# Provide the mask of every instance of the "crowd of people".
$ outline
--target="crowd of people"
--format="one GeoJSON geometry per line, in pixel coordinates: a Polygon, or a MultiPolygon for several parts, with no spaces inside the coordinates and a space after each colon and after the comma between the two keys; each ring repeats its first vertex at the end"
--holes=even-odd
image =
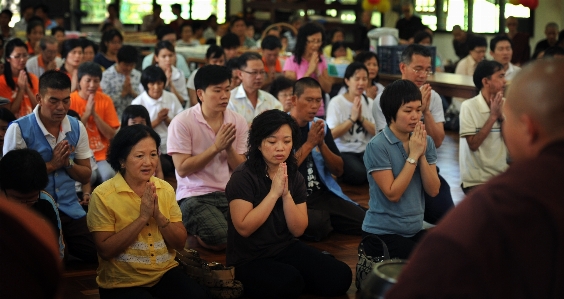
{"type": "MultiPolygon", "coordinates": [[[[18,201],[43,215],[46,230],[58,247],[51,246],[48,252],[60,261],[70,257],[99,264],[97,281],[101,298],[209,298],[209,291],[187,276],[174,260],[176,250],[184,249],[188,235],[194,236],[201,247],[225,252],[227,265],[236,267],[235,278],[241,281],[249,298],[296,298],[305,292],[320,296],[344,295],[351,285],[352,273],[348,265],[301,242],[322,240],[334,232],[367,237],[364,247],[369,256],[383,256],[380,240],[386,243],[391,257],[412,260],[389,297],[408,298],[420,293],[435,297],[464,294],[465,288],[438,288],[444,281],[467,282],[486,288],[471,294],[499,294],[521,280],[516,270],[499,285],[491,285],[481,273],[492,259],[479,249],[481,240],[492,250],[492,257],[508,260],[503,254],[507,242],[520,246],[514,260],[533,256],[525,241],[507,228],[525,215],[528,222],[553,233],[554,240],[540,240],[539,231],[527,235],[549,255],[531,269],[548,269],[549,258],[561,258],[562,209],[551,189],[557,184],[546,168],[561,165],[562,115],[561,86],[563,61],[527,63],[529,54],[518,42],[526,38],[516,31],[515,18],[507,18],[508,34],[494,37],[489,44],[491,60],[484,59],[488,46],[487,39],[455,28],[453,45],[460,59],[454,72],[471,76],[479,93],[475,98],[460,100],[460,185],[469,198],[452,212],[454,205],[449,186],[436,165],[445,134],[445,100],[426,81],[433,72],[430,33],[426,32],[410,5],[403,5],[404,18],[397,22],[402,43],[408,44],[400,58],[401,78],[385,87],[378,82],[379,62],[376,53],[344,47],[344,30],[337,28],[327,34],[322,25],[294,17],[290,20],[297,33],[268,30],[257,44],[243,17],[234,17],[222,27],[212,15],[205,25],[180,18],[181,5],[171,6],[177,19],[166,25],[160,17],[161,7],[155,4],[152,14],[144,17],[142,30],[156,33],[155,51],[142,59],[136,47],[125,45],[116,5],[110,3],[99,45],[88,39],[64,38],[45,6],[21,9],[27,37],[25,43],[0,23],[5,44],[3,70],[0,81],[0,167],[0,196],[18,201]],[[209,42],[204,65],[191,71],[183,56],[176,52],[176,46],[191,46],[209,42]],[[368,186],[369,208],[350,199],[340,187],[344,184],[368,186]],[[328,75],[328,56],[350,61],[341,84],[328,75]],[[528,190],[523,190],[530,180],[544,187],[542,201],[528,190]],[[432,233],[423,228],[425,223],[436,224],[448,214],[432,233]],[[510,79],[517,85],[504,97],[504,88],[510,79]],[[176,191],[163,179],[176,175],[176,191]],[[449,269],[438,275],[428,275],[435,266],[449,269]],[[502,232],[511,238],[506,242],[498,241],[502,232]],[[533,93],[535,102],[527,100],[526,92],[533,93]],[[291,57],[279,56],[290,49],[291,57]],[[491,218],[499,227],[487,225],[491,218]]],[[[555,37],[559,27],[550,22],[546,28],[547,40],[540,42],[533,56],[548,58],[564,52],[555,37]]],[[[556,283],[546,285],[548,298],[562,295],[562,274],[556,269],[542,276],[556,283]]]]}

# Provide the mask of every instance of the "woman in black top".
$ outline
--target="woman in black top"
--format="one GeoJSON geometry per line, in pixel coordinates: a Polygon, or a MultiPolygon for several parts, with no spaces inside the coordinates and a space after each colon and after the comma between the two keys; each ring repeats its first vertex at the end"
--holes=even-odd
{"type": "Polygon", "coordinates": [[[305,291],[320,296],[335,296],[345,294],[351,284],[352,276],[350,268],[344,263],[324,254],[296,239],[302,235],[308,223],[306,201],[307,196],[304,179],[298,171],[297,161],[294,155],[299,138],[299,128],[290,115],[277,110],[270,110],[261,114],[254,119],[249,132],[248,159],[234,171],[226,187],[226,196],[229,202],[227,257],[227,264],[236,266],[236,278],[243,283],[246,296],[250,298],[295,298],[305,291]]]}

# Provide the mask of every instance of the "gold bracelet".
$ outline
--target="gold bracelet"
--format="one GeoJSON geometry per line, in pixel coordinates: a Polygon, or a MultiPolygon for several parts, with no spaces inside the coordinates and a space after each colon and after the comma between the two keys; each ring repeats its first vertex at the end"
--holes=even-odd
{"type": "Polygon", "coordinates": [[[166,224],[162,226],[159,226],[159,228],[163,229],[167,227],[170,223],[170,221],[167,217],[166,221],[167,220],[166,224]]]}

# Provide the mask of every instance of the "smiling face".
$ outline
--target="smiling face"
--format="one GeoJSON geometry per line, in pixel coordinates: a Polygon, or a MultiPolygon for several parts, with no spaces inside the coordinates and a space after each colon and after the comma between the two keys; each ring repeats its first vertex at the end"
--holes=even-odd
{"type": "Polygon", "coordinates": [[[357,96],[361,96],[366,89],[367,88],[368,80],[368,76],[367,72],[363,69],[359,69],[355,71],[355,73],[349,79],[345,78],[345,83],[348,87],[348,93],[356,97],[357,96]]]}
{"type": "Polygon", "coordinates": [[[415,127],[421,118],[421,101],[420,100],[416,101],[413,101],[406,103],[401,106],[396,114],[395,120],[391,120],[390,127],[391,131],[396,131],[402,133],[410,133],[414,131],[415,127]]]}
{"type": "Polygon", "coordinates": [[[63,120],[67,113],[70,107],[70,89],[61,90],[48,88],[44,95],[39,94],[37,97],[38,104],[40,107],[40,111],[39,111],[42,122],[59,123],[63,120]]]}
{"type": "Polygon", "coordinates": [[[124,177],[127,181],[140,181],[144,182],[149,181],[152,176],[154,175],[158,160],[158,152],[155,140],[151,137],[147,137],[142,139],[136,144],[132,148],[125,161],[123,162],[125,170],[124,177]]]}
{"type": "Polygon", "coordinates": [[[285,162],[288,158],[291,152],[293,143],[292,138],[292,130],[288,124],[284,124],[276,131],[262,141],[258,149],[260,150],[267,165],[268,169],[275,169],[281,163],[285,162]]]}

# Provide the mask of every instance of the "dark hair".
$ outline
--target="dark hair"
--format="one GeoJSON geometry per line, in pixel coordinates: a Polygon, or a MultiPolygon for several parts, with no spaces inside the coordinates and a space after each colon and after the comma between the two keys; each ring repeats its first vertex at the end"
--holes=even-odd
{"type": "Polygon", "coordinates": [[[100,32],[105,33],[105,32],[110,30],[112,29],[116,29],[113,23],[109,23],[110,22],[106,23],[103,23],[102,28],[101,26],[100,32]],[[108,29],[109,28],[111,29],[108,29]]]}
{"type": "Polygon", "coordinates": [[[287,167],[288,179],[293,180],[297,174],[298,168],[297,160],[294,153],[298,148],[300,140],[300,130],[295,120],[287,113],[275,109],[264,111],[254,118],[248,133],[248,147],[246,164],[259,177],[266,177],[267,172],[265,160],[262,153],[259,148],[261,147],[263,141],[277,131],[284,125],[289,125],[292,132],[292,149],[286,161],[287,167]]]}
{"type": "Polygon", "coordinates": [[[295,81],[291,80],[284,76],[280,76],[278,77],[272,81],[269,92],[272,95],[277,98],[280,91],[290,88],[293,88],[294,82],[295,81]]]}
{"type": "Polygon", "coordinates": [[[46,14],[47,14],[51,11],[49,11],[49,7],[45,4],[40,3],[42,4],[37,4],[34,8],[35,11],[39,9],[41,10],[46,14]]]}
{"type": "Polygon", "coordinates": [[[119,62],[130,63],[137,63],[139,53],[135,47],[128,45],[123,45],[118,51],[117,56],[117,60],[119,64],[119,62]]]}
{"type": "Polygon", "coordinates": [[[349,64],[346,69],[345,71],[344,78],[347,79],[351,80],[349,79],[359,70],[365,70],[368,76],[368,70],[364,63],[358,62],[354,62],[350,64],[349,64]]]}
{"type": "Polygon", "coordinates": [[[83,49],[84,50],[89,47],[92,47],[94,51],[94,53],[95,55],[98,51],[98,45],[92,41],[86,38],[79,38],[80,43],[81,41],[81,46],[83,49]]]}
{"type": "Polygon", "coordinates": [[[143,125],[134,125],[121,128],[112,140],[108,149],[106,160],[115,171],[121,171],[121,163],[126,160],[132,148],[144,138],[149,137],[155,141],[156,145],[155,150],[158,150],[162,139],[159,136],[151,127],[143,125]]]}
{"type": "Polygon", "coordinates": [[[22,193],[27,193],[35,191],[40,191],[47,186],[49,179],[45,162],[40,154],[36,151],[31,149],[26,148],[8,151],[0,161],[0,185],[3,191],[10,190],[15,190],[22,193]]]}
{"type": "Polygon", "coordinates": [[[79,114],[75,111],[71,109],[70,108],[67,112],[67,115],[75,118],[80,121],[81,119],[79,114]]]}
{"type": "MultiPolygon", "coordinates": [[[[379,68],[379,60],[377,54],[371,51],[362,51],[355,56],[354,59],[355,62],[360,62],[364,64],[365,63],[369,60],[373,58],[375,58],[378,66],[379,68]]],[[[379,81],[379,71],[378,73],[374,79],[372,80],[372,84],[373,84],[379,81]]]]}
{"type": "Polygon", "coordinates": [[[40,47],[42,50],[46,50],[47,46],[47,44],[54,44],[58,43],[58,42],[54,36],[45,36],[40,39],[40,47]]]}
{"type": "Polygon", "coordinates": [[[156,45],[154,55],[154,57],[157,57],[161,50],[167,49],[173,53],[175,53],[175,49],[171,42],[169,41],[158,41],[156,45]]]}
{"type": "Polygon", "coordinates": [[[236,22],[243,21],[247,26],[247,23],[244,18],[243,18],[239,16],[233,16],[230,21],[229,25],[229,29],[231,30],[236,22]]]}
{"type": "Polygon", "coordinates": [[[193,20],[191,26],[192,24],[192,28],[194,32],[194,33],[198,30],[202,29],[203,30],[206,23],[206,21],[202,20],[193,20]]]}
{"type": "Polygon", "coordinates": [[[225,65],[228,69],[232,71],[233,70],[238,70],[239,68],[239,66],[238,57],[235,57],[228,60],[225,65]]]}
{"type": "Polygon", "coordinates": [[[226,49],[230,49],[237,48],[241,46],[239,38],[234,33],[228,32],[220,39],[220,44],[222,48],[226,49]]]}
{"type": "Polygon", "coordinates": [[[414,35],[414,43],[417,44],[418,44],[423,40],[429,37],[431,45],[433,41],[433,36],[426,31],[425,30],[421,30],[414,35]]]}
{"type": "Polygon", "coordinates": [[[51,35],[53,36],[58,32],[63,32],[61,33],[65,34],[65,29],[62,27],[58,26],[51,29],[51,35]]]}
{"type": "MultiPolygon", "coordinates": [[[[324,34],[325,35],[323,28],[319,25],[312,22],[308,22],[300,27],[297,34],[296,43],[293,54],[294,56],[294,60],[297,64],[301,64],[302,57],[305,53],[305,51],[307,44],[307,37],[321,32],[322,38],[321,36],[321,41],[325,40],[324,34]]],[[[323,44],[319,47],[319,54],[323,53],[322,52],[323,44]]]]}
{"type": "Polygon", "coordinates": [[[214,38],[209,38],[207,39],[206,39],[204,44],[207,45],[217,45],[217,40],[214,38]]]}
{"type": "Polygon", "coordinates": [[[166,85],[167,79],[166,75],[164,72],[161,68],[155,65],[151,65],[151,66],[146,67],[142,72],[140,80],[143,87],[147,92],[148,88],[148,83],[162,82],[166,85]]]}
{"type": "Polygon", "coordinates": [[[35,27],[40,26],[41,26],[44,34],[45,34],[45,26],[42,20],[41,19],[35,20],[31,20],[30,18],[30,22],[27,25],[26,29],[26,33],[29,35],[35,27]]]}
{"type": "Polygon", "coordinates": [[[495,49],[498,43],[502,41],[506,41],[510,43],[511,48],[513,48],[513,44],[511,40],[508,36],[504,35],[497,35],[499,36],[495,36],[490,42],[490,50],[495,53],[495,49]]]}
{"type": "Polygon", "coordinates": [[[484,37],[480,36],[473,36],[469,38],[467,42],[469,51],[471,51],[475,49],[477,47],[482,47],[487,48],[487,41],[484,37]]]}
{"type": "Polygon", "coordinates": [[[142,117],[146,122],[149,127],[151,122],[150,116],[147,109],[144,106],[140,105],[129,105],[129,106],[125,108],[122,114],[121,121],[121,128],[123,128],[129,126],[128,123],[129,119],[130,119],[138,117],[142,117]]]}
{"type": "Polygon", "coordinates": [[[117,4],[118,3],[111,3],[107,5],[107,10],[111,9],[109,8],[114,8],[118,14],[119,16],[119,8],[117,4]]]}
{"type": "MultiPolygon", "coordinates": [[[[201,89],[203,90],[207,89],[211,85],[216,85],[229,81],[231,84],[232,73],[233,72],[224,66],[212,65],[207,65],[200,68],[197,72],[194,78],[194,83],[196,91],[201,89]]],[[[201,105],[201,101],[198,97],[198,101],[201,105]]]]}
{"type": "Polygon", "coordinates": [[[346,46],[343,42],[336,42],[331,45],[331,57],[335,57],[335,51],[341,48],[344,48],[346,50],[347,47],[346,46]]]}
{"type": "Polygon", "coordinates": [[[39,79],[39,92],[43,97],[46,93],[48,88],[59,90],[63,90],[68,89],[70,92],[71,85],[71,81],[69,77],[63,72],[54,70],[50,70],[45,72],[39,79]]]}
{"type": "Polygon", "coordinates": [[[337,32],[339,32],[343,33],[343,37],[345,33],[344,30],[340,27],[336,27],[328,32],[327,41],[328,44],[331,44],[334,36],[337,32]]]}
{"type": "MultiPolygon", "coordinates": [[[[26,55],[28,54],[27,50],[27,46],[20,38],[15,38],[8,41],[5,46],[4,56],[5,60],[4,67],[4,72],[6,84],[14,91],[16,88],[16,84],[14,80],[13,81],[13,76],[10,63],[8,59],[16,47],[20,47],[26,49],[26,55]]],[[[28,79],[29,86],[33,88],[33,83],[32,85],[31,77],[27,71],[27,70],[24,66],[24,71],[26,72],[28,79]]]]}
{"type": "Polygon", "coordinates": [[[105,53],[107,52],[108,48],[106,44],[104,43],[108,42],[108,43],[112,41],[116,35],[123,43],[123,37],[121,33],[117,30],[116,29],[112,29],[107,31],[103,33],[100,43],[100,52],[105,53]]]}
{"type": "Polygon", "coordinates": [[[412,82],[408,80],[396,80],[387,86],[382,93],[380,101],[380,107],[388,125],[392,122],[396,120],[397,113],[402,105],[414,101],[422,101],[422,95],[418,87],[412,82]]]}
{"type": "Polygon", "coordinates": [[[483,60],[477,64],[476,68],[473,75],[473,81],[477,89],[480,90],[483,88],[482,78],[490,78],[495,73],[503,69],[503,65],[495,60],[483,60]]]}
{"type": "Polygon", "coordinates": [[[17,120],[16,119],[15,115],[8,109],[4,107],[0,107],[0,120],[2,120],[8,123],[9,124],[13,121],[17,120]]]}
{"type": "Polygon", "coordinates": [[[182,11],[181,5],[177,3],[173,4],[169,7],[171,7],[171,10],[177,8],[181,11],[182,11]]]}
{"type": "Polygon", "coordinates": [[[64,41],[62,47],[61,56],[63,59],[67,59],[66,58],[71,51],[78,47],[79,47],[83,48],[83,44],[85,43],[78,39],[73,39],[68,39],[64,41]]]}
{"type": "Polygon", "coordinates": [[[102,71],[100,67],[101,66],[94,62],[84,62],[79,65],[77,72],[77,77],[79,82],[80,82],[83,76],[88,75],[92,77],[97,77],[101,79],[102,77],[102,71]]]}
{"type": "Polygon", "coordinates": [[[432,56],[430,50],[426,47],[422,45],[415,44],[411,44],[405,48],[401,55],[401,60],[404,64],[409,65],[412,61],[413,54],[414,55],[419,55],[425,57],[430,57],[432,56]]]}
{"type": "Polygon", "coordinates": [[[264,38],[261,42],[261,47],[262,49],[271,50],[281,49],[282,47],[282,45],[280,40],[278,37],[270,35],[268,35],[264,37],[264,38]]]}
{"type": "Polygon", "coordinates": [[[10,11],[12,10],[5,9],[1,11],[0,14],[0,15],[3,14],[7,14],[10,19],[12,18],[13,14],[14,13],[10,11]]]}
{"type": "Polygon", "coordinates": [[[190,27],[193,31],[193,27],[191,23],[185,22],[181,25],[180,24],[179,31],[180,32],[182,32],[185,27],[190,27]]]}
{"type": "Polygon", "coordinates": [[[205,56],[208,60],[214,58],[220,58],[225,55],[223,48],[219,46],[215,45],[210,45],[207,50],[205,56]]]}
{"type": "Polygon", "coordinates": [[[560,55],[564,56],[564,50],[562,47],[558,46],[554,46],[547,48],[544,52],[543,60],[545,58],[551,58],[555,56],[556,55],[560,55]]]}
{"type": "Polygon", "coordinates": [[[262,57],[259,53],[255,52],[244,52],[238,59],[238,63],[239,69],[241,69],[247,66],[247,62],[253,60],[260,60],[262,64],[262,57]]]}
{"type": "Polygon", "coordinates": [[[319,88],[321,92],[323,92],[321,86],[318,81],[310,77],[302,77],[294,83],[293,90],[293,95],[294,95],[299,98],[305,91],[306,88],[319,88]]]}
{"type": "Polygon", "coordinates": [[[158,41],[162,41],[165,35],[172,34],[176,34],[175,30],[171,27],[167,25],[166,25],[158,27],[156,32],[158,41]]]}

